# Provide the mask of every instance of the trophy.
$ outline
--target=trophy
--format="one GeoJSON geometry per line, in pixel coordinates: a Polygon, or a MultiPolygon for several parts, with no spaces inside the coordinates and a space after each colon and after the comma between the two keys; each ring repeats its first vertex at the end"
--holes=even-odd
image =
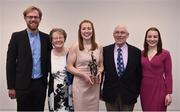
{"type": "Polygon", "coordinates": [[[97,83],[98,81],[98,79],[96,75],[97,75],[97,63],[95,58],[94,57],[93,52],[91,52],[91,62],[90,60],[88,65],[90,68],[91,76],[90,76],[93,83],[97,83]]]}

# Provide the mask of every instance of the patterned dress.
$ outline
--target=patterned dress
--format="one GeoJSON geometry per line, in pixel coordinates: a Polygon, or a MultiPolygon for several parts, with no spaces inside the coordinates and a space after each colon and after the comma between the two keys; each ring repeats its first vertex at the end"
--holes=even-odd
{"type": "Polygon", "coordinates": [[[51,111],[73,111],[72,100],[72,92],[71,86],[68,81],[67,73],[66,68],[66,55],[62,56],[57,56],[52,53],[54,52],[51,52],[51,73],[49,81],[48,101],[48,103],[50,112],[51,111]]]}
{"type": "Polygon", "coordinates": [[[143,76],[141,86],[140,96],[142,108],[143,111],[164,111],[166,110],[165,101],[165,96],[172,93],[172,67],[171,58],[169,53],[167,50],[163,50],[162,53],[159,54],[154,56],[150,61],[148,58],[149,57],[145,57],[142,55],[141,63],[142,63],[143,76]]]}
{"type": "MultiPolygon", "coordinates": [[[[73,98],[74,110],[77,111],[99,111],[99,98],[100,88],[100,84],[97,84],[91,85],[86,82],[80,77],[74,75],[73,84],[73,98]]],[[[77,57],[75,65],[76,68],[83,73],[90,76],[91,74],[91,73],[90,69],[89,64],[92,59],[91,54],[92,52],[85,49],[86,50],[81,51],[79,50],[78,45],[76,46],[77,52],[77,57]]],[[[100,50],[99,48],[93,51],[93,55],[96,60],[97,63],[99,63],[100,55],[100,50]]]]}

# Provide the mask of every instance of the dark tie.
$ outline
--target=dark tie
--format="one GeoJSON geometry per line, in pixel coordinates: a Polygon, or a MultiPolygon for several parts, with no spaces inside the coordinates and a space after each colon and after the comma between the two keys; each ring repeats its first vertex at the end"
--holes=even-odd
{"type": "Polygon", "coordinates": [[[117,72],[119,77],[121,77],[123,75],[124,67],[123,60],[122,51],[119,47],[117,50],[118,51],[117,64],[117,72]]]}

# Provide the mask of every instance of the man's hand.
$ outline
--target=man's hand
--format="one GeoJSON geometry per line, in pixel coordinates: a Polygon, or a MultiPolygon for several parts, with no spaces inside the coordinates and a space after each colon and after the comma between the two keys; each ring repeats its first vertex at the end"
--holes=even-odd
{"type": "Polygon", "coordinates": [[[15,89],[9,89],[8,94],[11,99],[15,99],[16,97],[16,93],[15,89]]]}

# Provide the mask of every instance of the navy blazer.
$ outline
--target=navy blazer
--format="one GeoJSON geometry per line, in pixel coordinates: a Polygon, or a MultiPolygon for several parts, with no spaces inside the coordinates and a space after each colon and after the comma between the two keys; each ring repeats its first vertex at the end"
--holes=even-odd
{"type": "Polygon", "coordinates": [[[114,58],[114,50],[115,44],[112,44],[103,48],[104,64],[104,81],[102,95],[103,100],[104,100],[107,102],[114,102],[118,94],[120,94],[122,97],[122,101],[126,104],[133,104],[137,102],[137,98],[139,94],[140,90],[141,74],[142,74],[141,67],[141,50],[140,50],[137,48],[128,44],[127,43],[128,49],[128,58],[127,65],[124,72],[123,76],[122,76],[119,78],[117,74],[114,58]]]}
{"type": "MultiPolygon", "coordinates": [[[[7,88],[10,89],[27,89],[31,81],[32,73],[33,60],[32,59],[32,54],[29,40],[27,30],[23,30],[23,31],[13,33],[10,40],[8,47],[7,56],[6,68],[7,80],[7,88]]],[[[45,84],[47,84],[47,78],[49,70],[49,58],[51,46],[48,34],[42,33],[44,32],[39,31],[41,47],[41,55],[40,60],[41,58],[41,71],[45,78],[45,84]]]]}

